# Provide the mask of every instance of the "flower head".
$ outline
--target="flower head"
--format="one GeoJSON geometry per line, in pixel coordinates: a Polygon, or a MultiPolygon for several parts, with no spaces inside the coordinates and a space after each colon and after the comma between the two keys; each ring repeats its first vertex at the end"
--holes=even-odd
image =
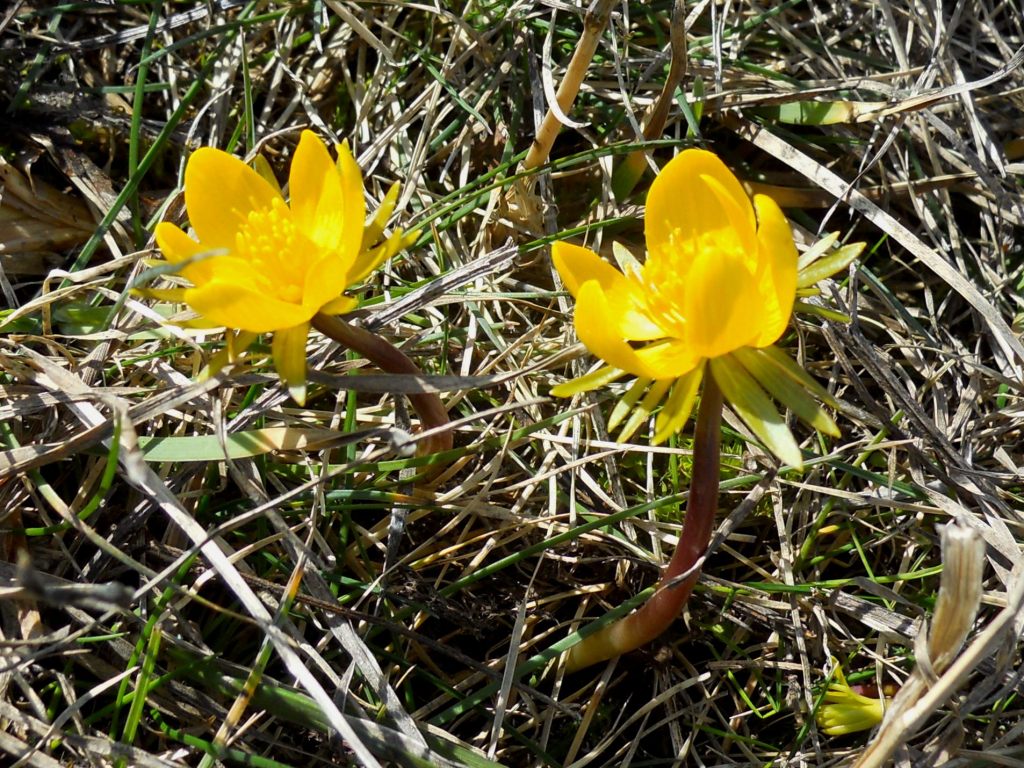
{"type": "Polygon", "coordinates": [[[613,429],[629,415],[620,437],[628,437],[664,399],[655,427],[655,442],[661,442],[685,425],[707,367],[735,411],[779,458],[800,467],[800,449],[771,401],[769,394],[819,430],[838,435],[835,424],[814,398],[833,403],[828,393],[774,345],[786,328],[799,286],[805,285],[798,274],[798,255],[787,220],[775,201],[764,195],[747,196],[738,180],[712,152],[689,148],[670,161],[654,181],[648,194],[645,221],[647,256],[642,266],[624,255],[621,272],[587,248],[560,242],[553,245],[553,261],[568,290],[576,298],[575,325],[580,340],[608,365],[588,375],[554,388],[552,394],[566,396],[593,389],[628,374],[638,378],[610,418],[613,429]]]}
{"type": "Polygon", "coordinates": [[[879,698],[869,697],[857,692],[848,684],[841,670],[837,664],[833,680],[824,696],[823,703],[817,710],[816,719],[818,725],[826,735],[842,735],[870,729],[881,722],[884,716],[885,708],[884,701],[879,698]]]}
{"type": "MultiPolygon", "coordinates": [[[[148,293],[170,300],[183,302],[199,315],[198,324],[226,327],[237,331],[228,344],[233,354],[247,347],[261,333],[273,332],[272,354],[275,367],[297,402],[305,402],[305,343],[312,318],[318,314],[344,314],[359,302],[343,293],[407,243],[400,230],[378,244],[383,228],[397,201],[398,185],[391,188],[373,222],[364,227],[366,213],[361,172],[346,144],[336,146],[338,161],[332,160],[325,144],[310,131],[304,131],[294,154],[289,177],[290,200],[286,202],[272,174],[259,172],[229,154],[215,148],[200,148],[192,154],[185,169],[185,203],[195,239],[175,225],[164,221],[156,227],[155,238],[164,256],[192,286],[148,293]]],[[[226,358],[211,364],[217,368],[226,358]]]]}

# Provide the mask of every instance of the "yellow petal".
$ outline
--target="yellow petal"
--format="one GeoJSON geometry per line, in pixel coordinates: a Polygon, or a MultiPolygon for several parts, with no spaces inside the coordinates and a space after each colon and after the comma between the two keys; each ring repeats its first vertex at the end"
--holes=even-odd
{"type": "Polygon", "coordinates": [[[358,299],[348,296],[340,295],[320,307],[319,312],[328,315],[342,315],[348,313],[358,305],[358,299]]]}
{"type": "Polygon", "coordinates": [[[648,316],[637,284],[623,275],[620,271],[606,262],[592,250],[560,241],[552,245],[552,260],[570,293],[578,299],[580,288],[586,281],[595,281],[600,285],[609,305],[614,308],[614,315],[610,315],[604,322],[616,322],[618,334],[624,339],[639,341],[658,339],[666,336],[666,332],[648,316]]]}
{"type": "Polygon", "coordinates": [[[690,417],[703,374],[704,366],[700,365],[675,381],[671,392],[656,420],[653,442],[656,446],[683,429],[690,417]]]}
{"type": "Polygon", "coordinates": [[[235,256],[228,255],[212,257],[203,262],[207,273],[203,282],[215,281],[224,282],[231,282],[246,286],[255,286],[260,275],[253,269],[253,265],[248,260],[235,256]]]}
{"type": "Polygon", "coordinates": [[[348,285],[354,285],[361,281],[384,262],[406,247],[407,240],[401,229],[396,229],[387,240],[372,248],[361,252],[348,270],[346,281],[348,285]]]}
{"type": "Polygon", "coordinates": [[[361,251],[365,251],[378,244],[388,220],[393,212],[396,205],[400,190],[399,182],[395,182],[389,189],[370,223],[365,225],[361,245],[361,251]]]}
{"type": "Polygon", "coordinates": [[[186,292],[186,301],[196,312],[212,322],[226,327],[260,333],[293,327],[310,319],[313,313],[300,305],[287,303],[254,290],[231,283],[215,281],[198,288],[190,289],[186,292]]]}
{"type": "Polygon", "coordinates": [[[763,347],[773,343],[782,335],[791,314],[796,291],[798,254],[792,236],[790,226],[780,208],[770,197],[758,195],[753,199],[758,219],[757,233],[759,268],[757,276],[760,297],[761,316],[759,332],[752,346],[763,347]]]}
{"type": "Polygon", "coordinates": [[[757,248],[756,233],[750,219],[751,205],[750,200],[745,195],[741,200],[732,196],[729,191],[718,178],[703,173],[699,179],[715,197],[722,212],[730,224],[730,229],[740,240],[741,253],[747,257],[749,265],[753,266],[757,257],[757,248]]]}
{"type": "Polygon", "coordinates": [[[678,339],[668,339],[652,343],[636,351],[636,355],[640,362],[650,371],[654,372],[653,378],[660,380],[667,379],[675,379],[688,373],[698,366],[704,358],[694,350],[692,346],[678,339]]]}
{"type": "Polygon", "coordinates": [[[360,253],[366,216],[366,208],[364,196],[362,173],[348,146],[347,141],[335,146],[338,157],[336,167],[341,179],[344,202],[344,225],[343,240],[341,249],[346,259],[352,260],[347,265],[350,272],[353,270],[351,265],[360,253]]]}
{"type": "Polygon", "coordinates": [[[754,279],[740,259],[732,254],[703,251],[693,262],[690,269],[683,305],[686,319],[686,339],[695,351],[708,358],[715,358],[750,343],[760,335],[761,320],[760,299],[754,279]]]}
{"type": "Polygon", "coordinates": [[[206,248],[233,248],[236,234],[246,222],[250,212],[269,208],[273,199],[279,197],[277,191],[254,170],[237,158],[217,149],[204,147],[197,150],[190,156],[185,173],[185,199],[190,221],[200,240],[206,248]]]}
{"type": "Polygon", "coordinates": [[[156,228],[154,233],[157,245],[168,262],[179,264],[195,259],[196,260],[183,265],[178,273],[197,285],[209,279],[210,271],[209,259],[196,257],[227,253],[223,248],[211,251],[209,247],[195,241],[177,226],[167,222],[161,222],[156,228]]]}
{"type": "Polygon", "coordinates": [[[611,366],[635,375],[652,379],[657,377],[637,355],[636,351],[617,333],[616,323],[609,322],[612,312],[601,286],[595,279],[583,283],[580,288],[575,309],[574,320],[577,334],[582,342],[591,352],[611,366]]]}
{"type": "Polygon", "coordinates": [[[624,276],[614,267],[606,262],[591,249],[561,241],[552,244],[552,261],[570,294],[574,297],[578,297],[580,286],[589,280],[596,280],[604,287],[612,285],[616,279],[620,279],[624,276]]]}
{"type": "Polygon", "coordinates": [[[319,248],[327,252],[337,252],[342,244],[346,224],[345,207],[346,200],[341,178],[325,145],[313,132],[307,130],[302,132],[291,166],[289,180],[290,204],[294,225],[319,248]]]}
{"type": "Polygon", "coordinates": [[[256,339],[258,334],[243,331],[235,333],[231,332],[227,333],[227,343],[225,348],[216,353],[210,360],[209,364],[201,371],[198,377],[198,381],[204,381],[220,372],[227,364],[237,362],[241,356],[256,339]]]}
{"type": "Polygon", "coordinates": [[[280,378],[286,385],[292,398],[301,406],[305,405],[306,389],[306,343],[309,327],[307,322],[294,327],[279,330],[274,333],[272,344],[272,356],[275,368],[280,378]]]}
{"type": "Polygon", "coordinates": [[[754,212],[742,187],[737,179],[714,153],[698,149],[688,149],[680,153],[662,169],[652,184],[646,201],[645,230],[648,250],[659,252],[670,246],[673,239],[695,238],[711,233],[731,249],[739,250],[747,236],[738,236],[736,225],[749,232],[755,231],[754,212]],[[723,208],[720,195],[734,202],[728,209],[723,208]],[[714,179],[715,190],[711,189],[707,179],[714,179]]]}
{"type": "Polygon", "coordinates": [[[344,291],[348,284],[346,273],[339,268],[337,256],[332,253],[318,259],[308,267],[305,277],[302,299],[303,304],[315,313],[324,305],[334,300],[344,291]]]}

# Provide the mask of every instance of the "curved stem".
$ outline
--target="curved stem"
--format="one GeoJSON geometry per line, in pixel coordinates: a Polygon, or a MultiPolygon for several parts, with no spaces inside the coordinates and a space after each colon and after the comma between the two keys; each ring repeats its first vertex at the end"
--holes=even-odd
{"type": "Polygon", "coordinates": [[[723,400],[721,391],[708,370],[706,374],[696,425],[691,486],[683,529],[676,549],[654,595],[637,611],[595,632],[569,650],[566,665],[568,671],[575,671],[635,649],[655,639],[677,618],[699,576],[699,570],[694,567],[705,551],[710,540],[717,508],[720,466],[720,425],[723,400]]]}
{"type": "MultiPolygon", "coordinates": [[[[422,376],[422,372],[408,356],[378,335],[356,327],[337,317],[319,313],[312,318],[312,326],[322,333],[363,356],[383,371],[389,373],[422,376]]],[[[424,430],[446,426],[449,422],[447,411],[437,393],[415,393],[407,395],[421,421],[424,430]]],[[[417,451],[418,455],[426,455],[451,449],[453,444],[452,430],[442,430],[421,441],[417,451]]]]}
{"type": "MultiPolygon", "coordinates": [[[[565,116],[569,112],[583,82],[588,68],[598,47],[612,10],[615,4],[614,0],[594,0],[590,5],[584,17],[584,32],[570,60],[565,74],[556,94],[556,100],[559,111],[565,116]]],[[[549,106],[523,164],[525,170],[536,168],[547,161],[552,146],[562,126],[562,121],[554,108],[549,106]]]]}

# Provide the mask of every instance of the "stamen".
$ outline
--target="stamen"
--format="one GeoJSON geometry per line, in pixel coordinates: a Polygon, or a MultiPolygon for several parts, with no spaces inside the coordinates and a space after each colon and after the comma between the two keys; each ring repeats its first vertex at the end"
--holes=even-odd
{"type": "Polygon", "coordinates": [[[302,298],[307,267],[307,248],[303,247],[301,235],[297,231],[291,218],[291,213],[284,201],[278,198],[273,200],[271,207],[250,212],[248,219],[238,235],[238,247],[240,254],[251,263],[256,280],[266,292],[290,303],[298,303],[302,298]]]}

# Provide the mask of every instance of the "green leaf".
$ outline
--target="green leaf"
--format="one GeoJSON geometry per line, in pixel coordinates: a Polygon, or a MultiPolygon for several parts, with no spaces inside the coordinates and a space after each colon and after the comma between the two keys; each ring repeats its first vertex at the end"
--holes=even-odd
{"type": "Polygon", "coordinates": [[[758,349],[742,348],[731,353],[759,384],[773,397],[791,410],[797,417],[821,432],[834,436],[839,436],[839,430],[835,423],[815,398],[807,390],[813,391],[821,398],[822,393],[827,394],[813,382],[794,375],[794,368],[805,373],[794,364],[789,368],[780,360],[789,360],[784,354],[776,358],[758,349]]]}
{"type": "Polygon", "coordinates": [[[814,378],[801,366],[782,350],[774,345],[770,345],[759,350],[771,363],[781,370],[784,374],[798,383],[815,397],[836,410],[840,406],[833,396],[814,378]]]}
{"type": "Polygon", "coordinates": [[[637,378],[629,387],[623,396],[614,406],[608,418],[607,427],[609,431],[613,431],[624,421],[640,399],[647,387],[651,383],[649,379],[637,378]]]}
{"type": "Polygon", "coordinates": [[[793,311],[804,314],[813,315],[832,322],[844,324],[848,324],[853,320],[850,316],[844,313],[824,307],[797,300],[794,304],[793,311]]]}
{"type": "Polygon", "coordinates": [[[794,125],[804,125],[817,126],[856,122],[859,117],[876,111],[887,106],[887,102],[862,102],[842,100],[828,102],[820,101],[802,101],[762,107],[749,110],[750,112],[775,122],[794,125]]]}
{"type": "Polygon", "coordinates": [[[711,372],[731,407],[770,451],[782,461],[798,469],[802,468],[802,454],[793,436],[782,417],[758,383],[746,371],[732,356],[727,355],[710,360],[711,372]]]}
{"type": "Polygon", "coordinates": [[[683,429],[689,419],[702,378],[704,366],[699,364],[696,368],[675,381],[670,395],[658,416],[653,441],[656,445],[662,443],[672,435],[683,429]]]}
{"type": "Polygon", "coordinates": [[[549,391],[552,397],[570,397],[578,394],[595,390],[613,382],[624,375],[625,371],[607,366],[603,366],[583,376],[558,384],[549,391]]]}
{"type": "Polygon", "coordinates": [[[647,168],[647,159],[645,150],[637,150],[632,152],[615,168],[612,178],[612,188],[613,194],[617,200],[622,201],[626,199],[633,190],[647,168]]]}
{"type": "Polygon", "coordinates": [[[798,272],[797,288],[806,288],[844,269],[858,257],[867,243],[860,242],[843,246],[827,256],[820,259],[798,272]]]}
{"type": "MultiPolygon", "coordinates": [[[[633,408],[630,417],[622,429],[617,438],[620,442],[628,440],[650,415],[654,409],[663,399],[674,380],[666,380],[654,381],[641,401],[633,408]]],[[[644,382],[645,385],[651,382],[639,378],[637,383],[644,382]]]]}
{"type": "Polygon", "coordinates": [[[270,427],[226,435],[223,445],[217,435],[161,437],[139,436],[138,444],[145,460],[151,462],[209,462],[252,457],[276,451],[316,450],[329,444],[341,436],[338,431],[321,428],[290,427],[270,427]]]}
{"type": "Polygon", "coordinates": [[[636,274],[642,271],[642,265],[632,252],[618,241],[613,241],[612,246],[613,256],[620,270],[625,275],[636,274]]]}
{"type": "Polygon", "coordinates": [[[830,233],[819,240],[799,256],[797,268],[799,273],[805,269],[815,261],[823,256],[835,243],[838,239],[840,234],[838,231],[830,233]]]}

